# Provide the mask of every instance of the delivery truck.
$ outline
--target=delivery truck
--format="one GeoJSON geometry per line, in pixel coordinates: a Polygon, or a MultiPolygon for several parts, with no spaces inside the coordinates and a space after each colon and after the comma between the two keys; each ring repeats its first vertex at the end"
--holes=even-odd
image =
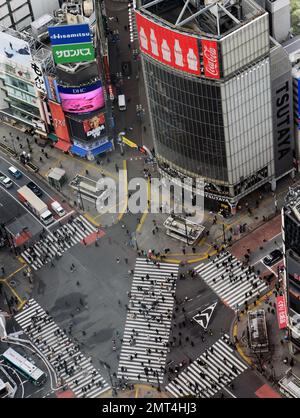
{"type": "Polygon", "coordinates": [[[51,224],[54,220],[52,213],[49,210],[46,203],[45,203],[30,190],[26,185],[17,190],[19,200],[31,210],[45,225],[51,224]]]}

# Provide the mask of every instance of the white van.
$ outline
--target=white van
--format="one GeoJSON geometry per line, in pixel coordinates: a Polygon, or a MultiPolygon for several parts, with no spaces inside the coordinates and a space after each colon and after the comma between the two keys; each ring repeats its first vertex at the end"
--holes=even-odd
{"type": "Polygon", "coordinates": [[[124,94],[120,95],[118,95],[118,106],[120,111],[125,111],[127,109],[126,106],[126,99],[124,94]]]}
{"type": "Polygon", "coordinates": [[[65,211],[60,204],[56,201],[55,201],[51,203],[51,207],[55,213],[56,213],[61,217],[65,215],[65,211]]]}

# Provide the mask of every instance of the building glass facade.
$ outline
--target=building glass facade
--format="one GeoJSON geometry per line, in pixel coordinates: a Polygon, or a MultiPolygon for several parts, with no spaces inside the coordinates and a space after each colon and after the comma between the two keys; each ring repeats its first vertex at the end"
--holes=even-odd
{"type": "Polygon", "coordinates": [[[222,112],[222,106],[220,86],[215,83],[198,79],[157,64],[149,57],[144,57],[143,64],[153,128],[155,146],[157,158],[168,163],[171,168],[179,169],[186,174],[197,175],[207,178],[227,182],[227,170],[225,146],[224,126],[222,112]]]}

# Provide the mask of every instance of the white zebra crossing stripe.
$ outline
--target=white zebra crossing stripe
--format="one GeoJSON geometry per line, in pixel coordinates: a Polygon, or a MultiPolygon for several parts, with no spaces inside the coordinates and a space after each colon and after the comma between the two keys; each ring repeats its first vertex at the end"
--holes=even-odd
{"type": "Polygon", "coordinates": [[[56,256],[61,257],[63,253],[97,230],[84,216],[80,215],[72,221],[47,234],[45,238],[33,244],[32,251],[27,248],[21,255],[27,263],[31,265],[35,271],[55,258],[56,256]]]}
{"type": "Polygon", "coordinates": [[[233,309],[239,309],[244,306],[245,301],[248,302],[263,294],[268,290],[268,286],[255,273],[251,272],[248,267],[243,267],[243,264],[231,254],[227,252],[222,252],[215,258],[208,263],[203,263],[196,267],[195,270],[200,276],[215,292],[223,301],[227,305],[233,309]]]}
{"type": "Polygon", "coordinates": [[[92,398],[97,397],[110,388],[100,374],[92,365],[90,361],[80,352],[78,348],[62,330],[57,325],[53,320],[40,306],[34,299],[30,299],[23,310],[14,317],[17,322],[30,339],[47,358],[50,363],[56,371],[57,375],[64,380],[73,392],[76,397],[85,397],[92,398]]]}
{"type": "Polygon", "coordinates": [[[160,263],[158,268],[151,260],[148,264],[145,259],[139,258],[136,262],[131,290],[129,299],[127,316],[123,338],[118,371],[118,377],[128,380],[140,381],[153,383],[158,382],[162,383],[164,375],[164,368],[168,350],[167,343],[168,343],[174,305],[174,299],[177,275],[178,275],[178,265],[164,263],[160,263]]]}
{"type": "Polygon", "coordinates": [[[170,383],[166,387],[167,391],[176,398],[189,395],[205,398],[209,398],[213,396],[230,383],[239,375],[249,368],[240,360],[236,357],[232,348],[228,345],[229,339],[229,335],[226,335],[217,341],[198,358],[192,363],[170,383]]]}

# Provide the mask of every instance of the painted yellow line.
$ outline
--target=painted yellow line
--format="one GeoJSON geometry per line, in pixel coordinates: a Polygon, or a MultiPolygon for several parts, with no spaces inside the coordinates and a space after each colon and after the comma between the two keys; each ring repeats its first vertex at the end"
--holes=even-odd
{"type": "Polygon", "coordinates": [[[128,188],[127,169],[127,161],[125,160],[123,160],[123,165],[124,177],[123,182],[124,180],[124,190],[125,200],[124,205],[118,216],[118,221],[120,221],[123,217],[127,209],[128,203],[128,188]]]}
{"type": "Polygon", "coordinates": [[[18,305],[17,309],[20,310],[21,310],[26,303],[28,301],[25,299],[18,305]]]}
{"type": "Polygon", "coordinates": [[[135,398],[138,398],[139,389],[137,386],[135,393],[135,398]]]}
{"type": "Polygon", "coordinates": [[[14,276],[16,274],[20,271],[26,267],[26,264],[24,265],[9,275],[10,276],[5,277],[5,280],[7,280],[14,276]]]}
{"type": "Polygon", "coordinates": [[[90,222],[94,225],[98,227],[102,224],[97,223],[94,219],[96,218],[91,217],[88,213],[84,213],[83,216],[90,222]]]}
{"type": "MultiPolygon", "coordinates": [[[[119,180],[119,177],[116,175],[112,173],[101,167],[96,166],[88,162],[86,162],[85,161],[84,166],[94,170],[101,173],[101,174],[105,174],[105,176],[112,178],[117,181],[119,180]]],[[[84,172],[86,169],[85,167],[84,172]]]]}
{"type": "Polygon", "coordinates": [[[27,264],[25,260],[20,256],[17,257],[17,258],[20,263],[23,264],[27,264]]]}
{"type": "Polygon", "coordinates": [[[150,202],[151,196],[151,183],[149,178],[148,177],[147,186],[147,211],[143,213],[143,214],[138,225],[136,229],[136,232],[140,232],[144,224],[149,212],[150,207],[148,202],[150,202]]]}
{"type": "Polygon", "coordinates": [[[18,308],[17,306],[18,310],[20,305],[24,306],[22,304],[24,301],[18,294],[12,286],[6,281],[4,283],[9,289],[14,296],[18,299],[19,303],[18,308]]]}
{"type": "MultiPolygon", "coordinates": [[[[244,353],[238,342],[236,345],[236,347],[238,352],[243,359],[250,365],[252,364],[252,360],[244,353]]],[[[233,332],[233,336],[236,337],[237,337],[237,324],[235,324],[234,327],[233,332]]]]}

